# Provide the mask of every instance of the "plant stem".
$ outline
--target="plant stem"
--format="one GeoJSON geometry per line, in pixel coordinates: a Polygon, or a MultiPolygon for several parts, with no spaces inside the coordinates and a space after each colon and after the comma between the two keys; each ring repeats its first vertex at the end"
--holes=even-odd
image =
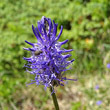
{"type": "Polygon", "coordinates": [[[50,90],[52,94],[52,96],[53,102],[56,110],[59,110],[59,106],[57,100],[55,93],[52,91],[55,89],[51,87],[50,90]],[[52,92],[53,92],[54,93],[52,93],[52,92]]]}

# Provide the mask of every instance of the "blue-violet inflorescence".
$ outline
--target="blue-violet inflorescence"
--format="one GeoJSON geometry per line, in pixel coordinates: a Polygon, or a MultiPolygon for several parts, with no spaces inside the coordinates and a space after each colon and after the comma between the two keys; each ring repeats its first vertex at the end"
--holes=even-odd
{"type": "Polygon", "coordinates": [[[68,40],[66,40],[62,42],[58,42],[58,40],[62,34],[63,26],[61,26],[61,28],[60,32],[57,37],[56,35],[57,31],[57,26],[59,25],[55,23],[54,20],[52,22],[50,18],[47,18],[43,16],[41,20],[42,21],[38,21],[38,27],[34,27],[32,24],[32,29],[34,34],[37,39],[37,43],[31,43],[27,41],[24,41],[27,43],[31,45],[33,47],[31,48],[23,48],[31,52],[31,57],[29,58],[25,58],[24,56],[24,59],[28,61],[28,62],[29,63],[24,66],[27,67],[27,71],[32,74],[35,75],[35,79],[33,81],[32,79],[30,84],[36,83],[36,85],[40,85],[38,84],[44,85],[44,88],[51,87],[53,88],[55,86],[61,85],[63,86],[65,80],[71,80],[76,81],[76,79],[68,79],[65,77],[64,76],[65,71],[68,70],[66,67],[71,64],[74,60],[74,59],[70,61],[66,60],[72,55],[68,54],[65,54],[65,53],[73,51],[73,49],[66,50],[61,48],[62,45],[68,42],[68,40]]]}
{"type": "Polygon", "coordinates": [[[108,67],[110,70],[110,63],[108,63],[107,65],[107,69],[108,67]]]}

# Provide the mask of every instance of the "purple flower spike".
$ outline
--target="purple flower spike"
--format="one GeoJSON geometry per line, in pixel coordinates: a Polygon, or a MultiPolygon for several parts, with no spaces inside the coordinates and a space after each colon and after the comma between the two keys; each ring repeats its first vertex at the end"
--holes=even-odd
{"type": "Polygon", "coordinates": [[[30,58],[26,58],[24,57],[25,60],[28,61],[28,64],[24,66],[27,67],[27,72],[28,72],[35,75],[35,79],[31,81],[30,85],[31,84],[36,83],[36,85],[40,85],[38,84],[44,85],[45,90],[48,87],[52,87],[60,85],[63,86],[65,80],[70,80],[77,81],[74,79],[70,79],[66,78],[63,76],[65,71],[68,70],[66,67],[71,64],[74,60],[74,59],[70,61],[66,60],[72,55],[70,54],[65,54],[74,50],[70,49],[71,50],[61,49],[61,46],[66,43],[68,42],[68,40],[62,41],[64,42],[59,42],[57,41],[60,37],[62,33],[63,29],[63,26],[61,26],[61,30],[58,36],[56,36],[57,30],[57,25],[54,21],[52,22],[50,18],[47,18],[43,16],[41,20],[42,21],[38,21],[38,27],[34,27],[32,24],[32,28],[33,32],[37,39],[37,43],[31,43],[27,41],[24,41],[29,44],[30,44],[32,48],[23,48],[31,52],[31,56],[30,58]],[[28,69],[29,67],[29,71],[28,69]]]}
{"type": "Polygon", "coordinates": [[[98,106],[102,104],[102,101],[100,100],[95,103],[98,105],[98,106]]]}
{"type": "Polygon", "coordinates": [[[107,68],[109,68],[110,70],[110,64],[107,64],[107,68]]]}

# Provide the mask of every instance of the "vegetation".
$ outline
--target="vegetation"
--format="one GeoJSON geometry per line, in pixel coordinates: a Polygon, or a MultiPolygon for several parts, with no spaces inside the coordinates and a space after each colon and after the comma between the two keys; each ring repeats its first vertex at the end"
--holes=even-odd
{"type": "Polygon", "coordinates": [[[64,105],[71,110],[88,110],[92,109],[99,110],[109,110],[110,97],[108,95],[110,80],[108,79],[109,75],[109,70],[105,67],[110,61],[110,1],[108,0],[15,0],[1,0],[0,3],[0,109],[3,110],[30,110],[34,109],[45,110],[52,110],[53,104],[52,106],[51,97],[49,91],[44,91],[42,87],[36,87],[35,91],[35,85],[33,85],[26,87],[25,83],[30,81],[32,78],[30,74],[25,72],[25,68],[22,66],[26,63],[22,58],[23,56],[27,56],[30,54],[23,50],[23,47],[28,47],[24,41],[27,40],[32,42],[37,42],[37,40],[35,41],[35,38],[31,28],[32,24],[37,25],[37,21],[41,19],[42,16],[45,16],[55,20],[55,22],[59,24],[58,28],[60,31],[60,27],[62,24],[64,28],[63,33],[60,39],[61,41],[64,40],[69,39],[69,43],[64,48],[72,48],[75,50],[72,54],[73,58],[75,58],[75,61],[72,66],[73,70],[68,72],[69,73],[68,77],[73,77],[77,76],[79,80],[75,83],[71,82],[67,85],[65,87],[57,88],[57,95],[59,99],[60,105],[63,109],[66,109],[64,105]],[[95,101],[100,99],[104,102],[101,106],[97,106],[95,101]],[[95,84],[99,84],[100,88],[99,92],[94,90],[95,84]],[[75,95],[76,99],[72,96],[75,95]],[[71,94],[69,91],[71,88],[71,94]],[[89,81],[87,80],[89,76],[89,81]],[[71,102],[68,104],[67,102],[71,102]]]}

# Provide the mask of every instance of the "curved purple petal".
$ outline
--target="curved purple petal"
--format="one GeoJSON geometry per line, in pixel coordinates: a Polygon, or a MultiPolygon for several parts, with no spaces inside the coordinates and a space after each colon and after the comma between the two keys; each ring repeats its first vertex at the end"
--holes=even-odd
{"type": "Polygon", "coordinates": [[[34,44],[29,42],[25,40],[25,42],[29,44],[30,45],[34,46],[34,44]]]}
{"type": "Polygon", "coordinates": [[[57,41],[59,39],[61,35],[63,30],[63,26],[61,26],[61,29],[59,34],[56,39],[57,41]]]}

